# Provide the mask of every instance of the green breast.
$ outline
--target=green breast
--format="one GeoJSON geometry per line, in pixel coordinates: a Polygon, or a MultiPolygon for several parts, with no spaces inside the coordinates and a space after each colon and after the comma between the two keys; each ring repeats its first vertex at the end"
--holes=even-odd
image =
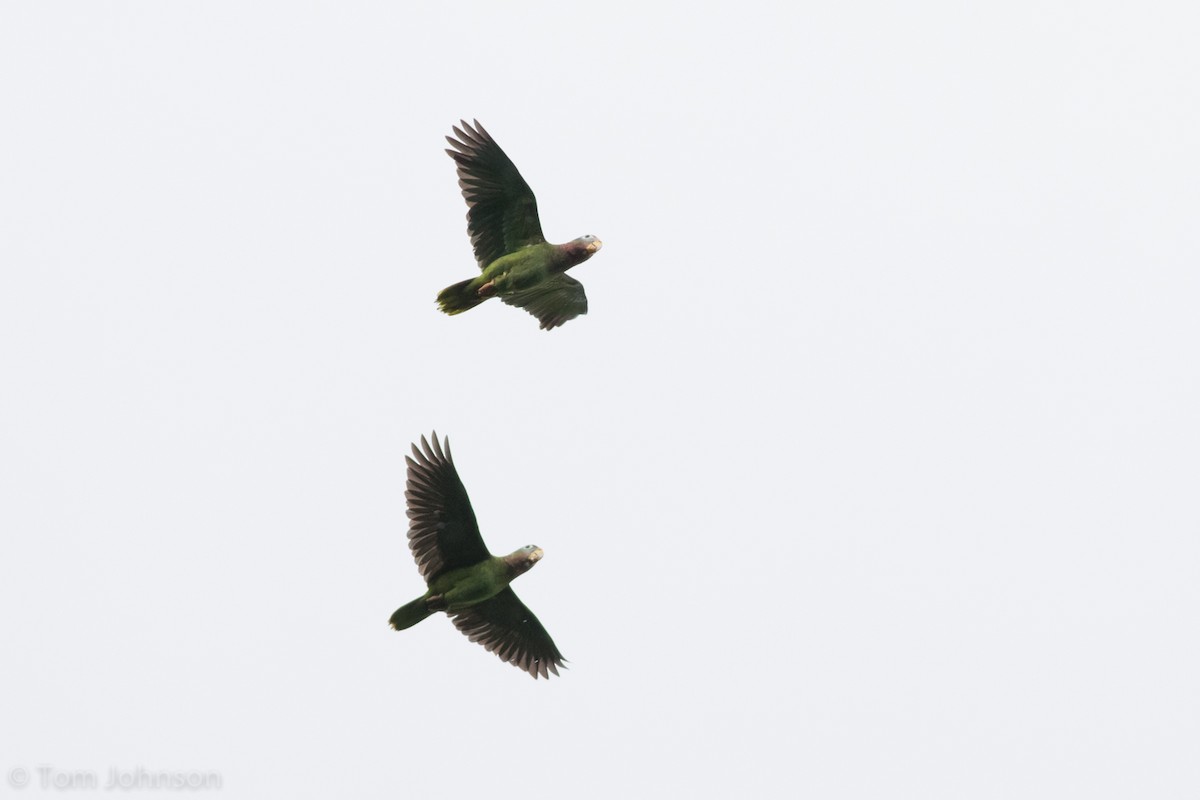
{"type": "Polygon", "coordinates": [[[482,274],[486,280],[496,280],[497,289],[502,292],[526,289],[542,281],[549,274],[554,247],[546,242],[526,247],[501,257],[492,262],[482,274]]]}
{"type": "Polygon", "coordinates": [[[429,591],[433,594],[439,594],[444,596],[451,610],[467,607],[491,598],[507,587],[511,580],[502,559],[492,558],[469,567],[452,570],[442,574],[429,584],[429,591]]]}

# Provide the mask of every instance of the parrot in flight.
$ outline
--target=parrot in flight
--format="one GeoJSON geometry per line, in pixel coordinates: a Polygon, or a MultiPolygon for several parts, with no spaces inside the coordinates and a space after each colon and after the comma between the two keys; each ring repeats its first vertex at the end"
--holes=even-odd
{"type": "Polygon", "coordinates": [[[412,445],[413,457],[406,457],[407,469],[406,500],[409,520],[408,545],[428,588],[425,594],[397,609],[389,620],[392,628],[404,631],[438,611],[444,611],[460,631],[503,660],[538,678],[556,674],[565,661],[547,631],[509,586],[512,581],[532,568],[544,556],[541,548],[531,544],[503,556],[493,556],[483,542],[468,495],[453,463],[448,438],[441,445],[435,431],[431,444],[422,435],[420,448],[412,445]]]}
{"type": "Polygon", "coordinates": [[[452,128],[457,138],[445,137],[454,149],[445,150],[456,163],[459,184],[468,207],[468,229],[481,275],[455,284],[440,292],[437,299],[440,309],[449,315],[459,314],[495,296],[507,304],[522,308],[539,319],[541,329],[550,330],[588,311],[583,285],[565,272],[588,259],[602,248],[602,241],[589,234],[563,244],[549,244],[543,236],[534,194],[510,159],[476,119],[473,126],[465,121],[452,128]]]}

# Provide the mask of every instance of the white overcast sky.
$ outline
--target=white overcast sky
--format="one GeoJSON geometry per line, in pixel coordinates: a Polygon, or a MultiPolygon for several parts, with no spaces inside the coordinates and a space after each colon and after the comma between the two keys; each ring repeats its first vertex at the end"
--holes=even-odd
{"type": "Polygon", "coordinates": [[[1200,15],[1186,3],[678,3],[4,3],[0,8],[0,660],[0,794],[17,769],[34,775],[21,797],[48,796],[35,771],[201,770],[221,773],[223,798],[434,797],[1195,798],[1200,791],[1200,421],[1200,47],[1200,15]],[[446,434],[492,551],[539,544],[547,556],[514,586],[572,662],[562,678],[536,682],[463,638],[441,614],[402,634],[387,628],[390,612],[424,590],[405,543],[404,453],[432,428],[446,434]],[[592,312],[548,334],[529,315],[493,301],[454,319],[435,310],[438,289],[476,273],[445,135],[460,116],[482,120],[534,188],[552,242],[595,233],[606,247],[572,274],[586,285],[592,312]]]}

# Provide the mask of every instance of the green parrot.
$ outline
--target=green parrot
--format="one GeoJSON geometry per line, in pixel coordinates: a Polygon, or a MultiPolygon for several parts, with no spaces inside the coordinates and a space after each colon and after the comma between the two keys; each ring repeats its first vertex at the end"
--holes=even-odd
{"type": "Polygon", "coordinates": [[[437,611],[445,611],[459,630],[503,660],[538,678],[556,674],[565,661],[543,626],[508,586],[514,579],[531,569],[543,556],[542,549],[531,544],[504,556],[492,556],[483,542],[468,495],[452,461],[448,437],[443,448],[434,431],[432,447],[422,435],[420,450],[413,444],[413,457],[405,457],[408,467],[406,493],[410,523],[408,544],[428,587],[426,593],[395,611],[389,623],[396,630],[408,629],[437,611]]]}
{"type": "Polygon", "coordinates": [[[496,295],[505,303],[522,308],[538,318],[542,329],[549,330],[587,312],[587,300],[582,284],[565,274],[568,269],[585,261],[602,248],[602,241],[589,234],[564,244],[549,244],[543,236],[534,194],[509,158],[476,119],[473,126],[462,120],[462,128],[452,126],[457,138],[445,137],[454,148],[445,150],[456,161],[459,184],[468,207],[468,230],[482,275],[452,285],[437,295],[441,311],[451,315],[461,313],[496,295]]]}

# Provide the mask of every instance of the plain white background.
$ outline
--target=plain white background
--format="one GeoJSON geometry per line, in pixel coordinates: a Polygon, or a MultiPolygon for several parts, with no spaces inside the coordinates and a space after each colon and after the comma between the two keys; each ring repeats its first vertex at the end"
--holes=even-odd
{"type": "Polygon", "coordinates": [[[1200,789],[1198,458],[1200,26],[1186,3],[1010,3],[677,4],[9,3],[0,6],[0,639],[0,769],[18,769],[218,771],[224,797],[449,797],[1194,798],[1200,789]],[[446,434],[492,550],[539,544],[547,557],[515,586],[572,663],[562,678],[536,682],[466,640],[440,615],[403,634],[387,628],[389,613],[423,589],[405,544],[404,452],[431,428],[446,434]],[[587,286],[591,313],[547,334],[526,314],[493,301],[454,319],[436,312],[436,291],[475,273],[460,195],[442,138],[460,117],[481,119],[535,189],[550,240],[597,234],[605,250],[572,273],[587,286]]]}

